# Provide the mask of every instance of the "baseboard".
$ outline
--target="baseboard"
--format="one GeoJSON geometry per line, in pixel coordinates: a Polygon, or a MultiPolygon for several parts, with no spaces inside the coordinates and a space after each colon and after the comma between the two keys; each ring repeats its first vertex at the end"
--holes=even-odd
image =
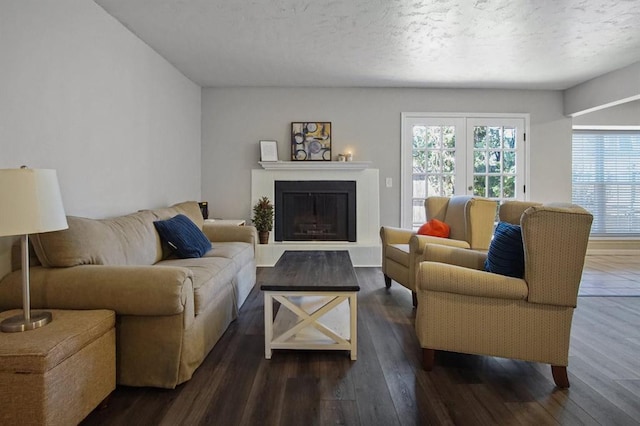
{"type": "Polygon", "coordinates": [[[587,255],[625,255],[636,256],[640,255],[640,239],[595,239],[591,238],[587,248],[587,255]]]}

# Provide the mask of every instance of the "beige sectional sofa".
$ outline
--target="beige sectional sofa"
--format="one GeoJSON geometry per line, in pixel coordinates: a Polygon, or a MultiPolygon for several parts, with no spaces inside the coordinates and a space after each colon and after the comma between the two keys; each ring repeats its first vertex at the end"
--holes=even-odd
{"type": "MultiPolygon", "coordinates": [[[[72,310],[109,309],[117,314],[116,334],[117,384],[170,388],[187,381],[234,319],[256,281],[255,245],[258,237],[255,228],[250,226],[225,226],[204,222],[197,202],[185,202],[168,208],[143,211],[111,219],[98,220],[68,216],[69,229],[31,236],[31,241],[36,255],[30,268],[31,308],[67,309],[72,310]],[[162,243],[152,222],[170,218],[178,214],[185,214],[202,230],[212,243],[212,249],[200,258],[177,259],[167,255],[169,251],[162,243]]],[[[17,269],[0,280],[0,311],[22,307],[21,272],[17,269]]]]}

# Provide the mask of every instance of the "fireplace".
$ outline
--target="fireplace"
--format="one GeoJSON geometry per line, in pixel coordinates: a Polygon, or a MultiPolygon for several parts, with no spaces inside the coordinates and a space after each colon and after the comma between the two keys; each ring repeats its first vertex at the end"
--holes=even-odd
{"type": "Polygon", "coordinates": [[[275,241],[356,241],[356,181],[274,181],[275,205],[275,241]]]}

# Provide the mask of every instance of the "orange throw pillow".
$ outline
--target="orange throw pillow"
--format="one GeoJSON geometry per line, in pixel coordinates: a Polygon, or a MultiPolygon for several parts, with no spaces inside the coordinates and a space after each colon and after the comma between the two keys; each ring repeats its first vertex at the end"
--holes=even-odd
{"type": "Polygon", "coordinates": [[[435,219],[431,219],[420,227],[417,232],[418,234],[439,237],[448,238],[450,233],[450,227],[445,223],[439,220],[435,219]]]}

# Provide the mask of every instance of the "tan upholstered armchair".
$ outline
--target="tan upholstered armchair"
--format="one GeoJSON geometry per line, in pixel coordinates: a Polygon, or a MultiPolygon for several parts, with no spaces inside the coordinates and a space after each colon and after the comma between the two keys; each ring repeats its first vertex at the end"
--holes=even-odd
{"type": "Polygon", "coordinates": [[[427,246],[425,253],[426,261],[420,264],[418,279],[418,306],[415,326],[423,352],[423,363],[426,370],[432,370],[435,350],[504,357],[551,364],[554,381],[558,387],[568,387],[567,367],[571,324],[581,278],[593,215],[579,206],[535,205],[515,202],[500,206],[500,219],[521,224],[525,262],[524,278],[514,278],[483,271],[486,253],[434,245],[427,246]]]}
{"type": "Polygon", "coordinates": [[[446,223],[450,226],[450,237],[446,238],[418,235],[413,230],[381,226],[380,233],[382,244],[382,269],[387,289],[391,286],[391,279],[411,290],[414,294],[414,306],[415,299],[417,267],[423,256],[424,247],[428,244],[439,244],[468,249],[487,250],[491,239],[497,206],[496,202],[488,199],[470,196],[455,196],[451,197],[428,197],[424,202],[427,220],[437,219],[446,223]]]}

